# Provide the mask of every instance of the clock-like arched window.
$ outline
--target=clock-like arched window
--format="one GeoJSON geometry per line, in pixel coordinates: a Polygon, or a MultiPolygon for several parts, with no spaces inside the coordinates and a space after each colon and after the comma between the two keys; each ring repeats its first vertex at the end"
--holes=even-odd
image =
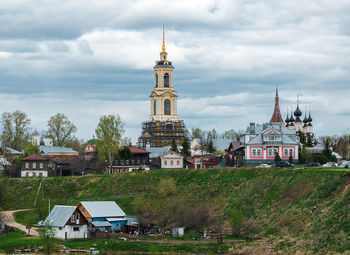
{"type": "Polygon", "coordinates": [[[169,87],[169,74],[167,73],[165,73],[164,78],[164,87],[169,87]]]}
{"type": "Polygon", "coordinates": [[[164,114],[166,115],[170,115],[171,113],[171,108],[170,104],[171,104],[169,99],[166,99],[164,102],[164,114]]]}
{"type": "Polygon", "coordinates": [[[155,76],[155,80],[156,82],[155,87],[158,87],[158,73],[157,72],[155,76]]]}

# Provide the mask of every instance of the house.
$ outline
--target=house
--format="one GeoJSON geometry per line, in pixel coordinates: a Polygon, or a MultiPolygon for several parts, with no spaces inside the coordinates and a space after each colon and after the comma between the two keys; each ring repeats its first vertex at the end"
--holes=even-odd
{"type": "Polygon", "coordinates": [[[44,222],[54,227],[55,231],[55,237],[59,239],[67,240],[72,239],[80,239],[88,237],[88,222],[82,213],[78,209],[76,206],[68,206],[56,205],[50,213],[44,222]]]}
{"type": "Polygon", "coordinates": [[[197,169],[204,168],[216,168],[222,166],[221,164],[222,160],[221,161],[222,156],[218,156],[210,154],[206,154],[204,155],[195,155],[191,158],[189,158],[186,160],[192,164],[193,164],[193,168],[197,169]]]}
{"type": "Polygon", "coordinates": [[[250,123],[250,125],[245,133],[241,136],[240,140],[245,152],[244,157],[245,164],[273,163],[276,154],[278,153],[281,159],[281,160],[288,161],[291,155],[294,162],[298,162],[299,147],[300,143],[299,138],[295,130],[289,129],[281,125],[276,125],[268,123],[261,124],[250,123]]]}
{"type": "Polygon", "coordinates": [[[54,176],[56,175],[55,170],[56,172],[56,165],[54,161],[48,157],[36,154],[32,154],[32,155],[26,157],[21,160],[22,162],[21,173],[21,177],[27,177],[44,176],[42,177],[54,176]]]}
{"type": "Polygon", "coordinates": [[[97,140],[94,138],[93,138],[89,140],[84,147],[84,154],[92,154],[96,153],[96,144],[97,140]]]}
{"type": "Polygon", "coordinates": [[[184,157],[180,154],[176,152],[170,151],[161,156],[161,168],[164,169],[177,169],[182,168],[184,167],[183,163],[184,157]]]}
{"type": "MultiPolygon", "coordinates": [[[[132,170],[141,169],[139,168],[149,170],[149,152],[139,148],[135,146],[130,145],[126,147],[128,147],[131,153],[131,158],[127,159],[120,158],[114,161],[111,169],[109,168],[107,169],[108,173],[114,173],[131,172],[132,170]]],[[[123,149],[123,147],[120,148],[123,149]]]]}
{"type": "Polygon", "coordinates": [[[106,232],[106,235],[112,231],[117,232],[121,231],[122,227],[127,223],[126,215],[118,205],[113,201],[87,201],[78,203],[78,208],[82,213],[87,220],[92,226],[91,232],[106,232]]]}
{"type": "Polygon", "coordinates": [[[164,147],[146,147],[145,150],[150,153],[149,155],[150,165],[150,169],[160,169],[161,167],[161,162],[160,158],[161,156],[169,151],[168,148],[164,147]]]}
{"type": "Polygon", "coordinates": [[[5,175],[6,168],[12,165],[11,164],[5,157],[0,157],[0,176],[3,175],[5,175]]]}

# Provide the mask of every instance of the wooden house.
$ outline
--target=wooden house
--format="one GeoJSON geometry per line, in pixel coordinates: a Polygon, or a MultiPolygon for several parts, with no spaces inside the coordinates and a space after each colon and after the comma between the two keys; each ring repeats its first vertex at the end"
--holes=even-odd
{"type": "Polygon", "coordinates": [[[44,222],[54,227],[55,231],[55,237],[59,239],[67,240],[72,239],[82,239],[88,237],[88,222],[82,213],[78,209],[76,206],[68,206],[56,205],[50,213],[44,222]]]}

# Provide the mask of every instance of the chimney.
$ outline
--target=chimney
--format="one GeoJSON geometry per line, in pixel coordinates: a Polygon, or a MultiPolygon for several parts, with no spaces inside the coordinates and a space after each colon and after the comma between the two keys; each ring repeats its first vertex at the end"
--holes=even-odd
{"type": "Polygon", "coordinates": [[[255,134],[255,123],[250,123],[250,134],[255,134]]]}

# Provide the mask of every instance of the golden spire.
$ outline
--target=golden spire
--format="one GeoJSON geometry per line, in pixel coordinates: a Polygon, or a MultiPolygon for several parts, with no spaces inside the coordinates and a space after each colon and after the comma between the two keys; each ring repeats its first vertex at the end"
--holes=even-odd
{"type": "Polygon", "coordinates": [[[165,48],[165,36],[164,27],[164,23],[163,26],[163,37],[162,52],[160,53],[166,53],[165,48]]]}

